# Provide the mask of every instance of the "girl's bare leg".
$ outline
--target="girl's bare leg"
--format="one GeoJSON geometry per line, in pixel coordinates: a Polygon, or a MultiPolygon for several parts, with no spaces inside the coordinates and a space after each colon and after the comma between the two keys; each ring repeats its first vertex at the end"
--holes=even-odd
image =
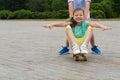
{"type": "MultiPolygon", "coordinates": [[[[71,29],[67,29],[66,32],[67,38],[69,39],[70,43],[76,42],[74,40],[73,34],[71,29]]],[[[68,40],[67,39],[67,41],[68,41],[68,40]]]]}
{"type": "Polygon", "coordinates": [[[72,45],[73,54],[79,54],[80,52],[80,50],[74,39],[74,36],[71,29],[66,29],[66,34],[68,39],[72,45]]]}
{"type": "Polygon", "coordinates": [[[84,42],[90,43],[89,42],[93,39],[91,39],[93,35],[93,30],[92,29],[88,29],[86,34],[84,42]]]}
{"type": "Polygon", "coordinates": [[[82,53],[83,53],[87,54],[88,52],[87,46],[91,39],[93,32],[93,30],[92,29],[88,29],[85,36],[85,39],[80,48],[81,52],[82,53]]]}

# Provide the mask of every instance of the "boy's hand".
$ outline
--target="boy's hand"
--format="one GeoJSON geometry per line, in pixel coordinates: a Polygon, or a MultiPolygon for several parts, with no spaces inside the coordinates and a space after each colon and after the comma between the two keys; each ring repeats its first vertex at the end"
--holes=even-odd
{"type": "Polygon", "coordinates": [[[112,28],[104,26],[105,27],[100,28],[104,31],[105,30],[111,30],[112,28]]]}
{"type": "Polygon", "coordinates": [[[51,24],[47,24],[49,25],[44,25],[43,27],[51,29],[53,28],[53,25],[51,24]]]}

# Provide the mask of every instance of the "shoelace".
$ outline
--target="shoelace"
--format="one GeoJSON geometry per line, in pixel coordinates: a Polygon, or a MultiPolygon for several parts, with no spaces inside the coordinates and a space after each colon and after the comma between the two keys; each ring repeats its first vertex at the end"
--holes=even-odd
{"type": "Polygon", "coordinates": [[[80,47],[83,49],[81,50],[86,50],[88,49],[84,46],[80,47]]]}
{"type": "Polygon", "coordinates": [[[79,46],[76,46],[72,47],[73,51],[80,49],[77,47],[79,46]]]}

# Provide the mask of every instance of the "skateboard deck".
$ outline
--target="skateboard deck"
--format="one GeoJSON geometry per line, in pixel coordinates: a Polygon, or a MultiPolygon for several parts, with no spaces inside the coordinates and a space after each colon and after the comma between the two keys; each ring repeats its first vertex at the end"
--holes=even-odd
{"type": "Polygon", "coordinates": [[[79,53],[80,54],[73,54],[73,59],[76,61],[87,61],[87,57],[83,54],[79,53]]]}

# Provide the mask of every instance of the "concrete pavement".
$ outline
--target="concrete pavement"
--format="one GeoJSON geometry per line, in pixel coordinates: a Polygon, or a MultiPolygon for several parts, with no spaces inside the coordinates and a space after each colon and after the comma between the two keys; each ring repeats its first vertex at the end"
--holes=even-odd
{"type": "Polygon", "coordinates": [[[60,27],[58,28],[54,28],[51,30],[43,28],[42,25],[55,22],[57,21],[49,21],[29,20],[7,20],[9,21],[4,20],[0,20],[0,80],[120,80],[120,32],[119,34],[120,28],[120,21],[98,21],[96,22],[101,23],[107,26],[112,27],[112,31],[100,31],[102,30],[96,28],[94,33],[95,35],[96,40],[96,44],[99,46],[102,51],[102,55],[97,55],[91,54],[90,47],[89,45],[89,52],[90,52],[87,56],[89,61],[85,62],[79,61],[77,62],[72,59],[72,54],[62,55],[58,55],[58,50],[61,49],[61,45],[65,45],[65,40],[66,40],[64,28],[60,27]]]}

